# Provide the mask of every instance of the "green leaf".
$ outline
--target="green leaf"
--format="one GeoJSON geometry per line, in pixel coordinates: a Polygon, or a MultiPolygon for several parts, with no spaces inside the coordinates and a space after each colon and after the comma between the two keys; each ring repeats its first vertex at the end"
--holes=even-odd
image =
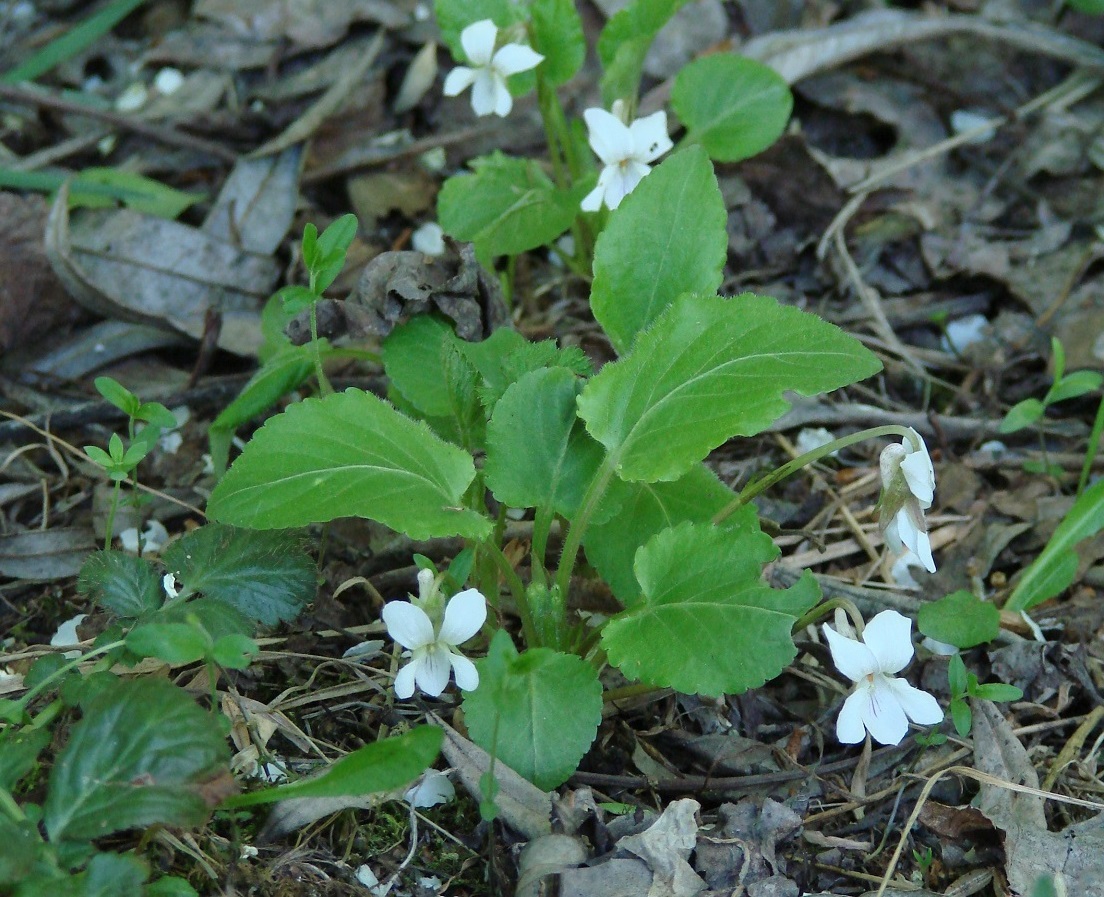
{"type": "Polygon", "coordinates": [[[156,610],[162,605],[165,597],[161,579],[149,561],[115,550],[93,552],[82,565],[77,586],[79,592],[90,597],[96,603],[120,617],[134,619],[156,610]]]}
{"type": "Polygon", "coordinates": [[[111,377],[101,376],[94,379],[94,385],[98,392],[111,404],[122,411],[130,417],[135,415],[141,404],[136,396],[111,377]]]}
{"type": "Polygon", "coordinates": [[[126,647],[138,656],[156,658],[172,665],[180,665],[193,663],[206,657],[211,647],[211,643],[203,630],[186,623],[155,623],[137,626],[126,637],[126,647]]]}
{"type": "Polygon", "coordinates": [[[142,897],[144,884],[149,877],[149,869],[145,860],[133,854],[96,853],[89,862],[86,870],[72,879],[77,886],[73,897],[142,897]]]}
{"type": "Polygon", "coordinates": [[[222,807],[230,809],[275,802],[293,798],[331,798],[367,795],[400,787],[414,779],[433,763],[439,752],[444,732],[437,727],[421,726],[402,736],[386,738],[367,745],[339,759],[318,776],[291,784],[252,793],[235,795],[223,802],[222,807]]]}
{"type": "Polygon", "coordinates": [[[229,635],[220,639],[214,644],[210,654],[211,659],[220,666],[229,669],[243,670],[247,668],[259,651],[259,645],[252,639],[243,635],[229,635]]]}
{"type": "Polygon", "coordinates": [[[193,626],[199,626],[205,631],[212,642],[234,635],[249,636],[254,632],[256,624],[248,617],[235,607],[221,601],[204,597],[176,603],[163,608],[147,620],[154,623],[186,623],[193,626]]]}
{"type": "Polygon", "coordinates": [[[671,106],[686,128],[683,144],[700,143],[714,160],[734,162],[752,157],[773,144],[784,131],[792,110],[793,98],[786,81],[773,69],[757,61],[733,54],[719,53],[698,58],[681,69],[675,79],[671,96],[671,106]]]}
{"type": "Polygon", "coordinates": [[[669,157],[646,177],[621,204],[596,242],[594,258],[594,279],[591,296],[591,309],[620,355],[626,353],[638,333],[650,325],[678,296],[688,292],[714,293],[721,284],[727,255],[726,210],[712,167],[704,151],[695,146],[669,157]]]}
{"type": "Polygon", "coordinates": [[[622,479],[650,481],[676,479],[731,436],[750,436],[762,431],[790,408],[784,392],[814,395],[859,380],[880,370],[880,361],[853,337],[812,314],[778,304],[774,299],[745,294],[729,299],[703,295],[683,295],[638,338],[630,356],[606,366],[588,384],[579,398],[579,412],[591,434],[610,451],[622,479]]]}
{"type": "Polygon", "coordinates": [[[98,208],[112,205],[115,198],[135,211],[170,220],[175,219],[192,205],[204,199],[204,195],[177,190],[160,182],[136,173],[108,167],[83,169],[76,178],[69,180],[69,208],[83,207],[98,208]],[[97,186],[107,187],[110,197],[88,189],[97,186]]]}
{"type": "Polygon", "coordinates": [[[21,779],[35,768],[38,756],[51,741],[51,733],[49,728],[27,728],[19,729],[8,727],[0,731],[0,789],[10,792],[14,790],[21,779]]]}
{"type": "Polygon", "coordinates": [[[321,298],[320,294],[301,284],[291,284],[280,289],[274,296],[283,304],[284,311],[289,315],[296,315],[309,307],[321,298]]]}
{"type": "Polygon", "coordinates": [[[546,648],[530,649],[519,655],[508,634],[500,629],[492,639],[487,658],[477,664],[480,674],[479,688],[465,694],[463,705],[467,725],[475,742],[546,792],[560,785],[571,775],[594,740],[601,719],[602,691],[595,669],[576,655],[562,654],[546,648]]]}
{"type": "Polygon", "coordinates": [[[185,587],[235,608],[250,618],[270,626],[293,619],[315,595],[317,584],[316,565],[297,538],[284,533],[250,530],[217,524],[208,524],[198,528],[167,546],[161,557],[165,565],[185,587]]]}
{"type": "Polygon", "coordinates": [[[600,82],[604,107],[611,107],[615,99],[635,100],[638,91],[644,60],[651,45],[658,33],[687,0],[634,0],[610,18],[599,37],[597,48],[604,72],[600,82]]]}
{"type": "Polygon", "coordinates": [[[84,447],[84,450],[89,459],[102,468],[109,471],[114,467],[115,463],[114,459],[104,450],[96,446],[89,445],[84,447]]]}
{"type": "Polygon", "coordinates": [[[937,601],[922,605],[919,610],[917,620],[919,630],[926,636],[962,649],[969,648],[993,640],[1000,632],[1000,612],[992,603],[982,600],[969,591],[961,590],[945,596],[937,601]]]}
{"type": "Polygon", "coordinates": [[[487,484],[500,502],[515,508],[550,508],[567,517],[573,516],[588,485],[600,465],[604,451],[586,432],[576,413],[576,398],[580,383],[571,371],[556,367],[528,373],[507,389],[495,407],[487,432],[487,455],[484,470],[487,484]]]}
{"type": "Polygon", "coordinates": [[[352,389],[320,399],[307,399],[270,419],[256,434],[212,494],[207,510],[210,518],[233,524],[264,529],[302,526],[350,515],[374,519],[417,540],[454,534],[479,539],[491,529],[488,520],[462,506],[462,497],[476,474],[470,455],[434,436],[425,425],[406,418],[372,394],[352,389]]]}
{"type": "Polygon", "coordinates": [[[956,654],[951,656],[948,667],[948,678],[949,686],[952,698],[960,698],[966,694],[968,677],[964,662],[961,655],[956,654]]]}
{"type": "Polygon", "coordinates": [[[427,417],[443,417],[450,414],[451,408],[445,380],[443,345],[459,341],[452,328],[442,320],[431,315],[418,315],[395,328],[382,344],[381,353],[385,371],[392,385],[413,408],[427,417]]]}
{"type": "Polygon", "coordinates": [[[523,8],[512,0],[464,0],[460,3],[455,0],[434,0],[435,16],[442,40],[449,48],[455,60],[465,61],[466,57],[460,42],[460,35],[464,28],[476,22],[490,18],[501,30],[513,24],[524,21],[525,15],[523,8]]]}
{"type": "MultiPolygon", "coordinates": [[[[1104,15],[1104,0],[1066,0],[1069,6],[1081,12],[1092,15],[1104,15]]],[[[1051,892],[1053,894],[1053,885],[1051,892]]]]}
{"type": "Polygon", "coordinates": [[[968,736],[972,727],[972,711],[967,701],[961,698],[956,698],[951,701],[950,708],[952,720],[955,728],[959,736],[964,738],[968,736]]]}
{"type": "Polygon", "coordinates": [[[1049,404],[1078,397],[1090,392],[1098,390],[1104,382],[1104,375],[1094,371],[1078,371],[1067,376],[1055,383],[1046,396],[1045,404],[1049,404]]]}
{"type": "MultiPolygon", "coordinates": [[[[600,512],[602,519],[591,522],[583,541],[587,559],[599,572],[622,603],[629,607],[639,602],[640,590],[633,568],[636,552],[646,542],[660,531],[686,521],[706,523],[733,499],[733,494],[705,465],[697,465],[677,481],[651,484],[614,481],[607,492],[600,512]]],[[[755,509],[748,504],[726,521],[727,526],[758,528],[755,509]]],[[[764,563],[778,554],[771,543],[773,553],[764,559],[764,563]]]]}
{"type": "Polygon", "coordinates": [[[313,360],[305,355],[299,347],[293,347],[271,357],[253,376],[238,395],[216,418],[210,426],[209,435],[213,466],[218,473],[225,470],[228,459],[229,446],[234,433],[239,427],[273,407],[279,400],[306,381],[314,371],[313,360]]]}
{"type": "Polygon", "coordinates": [[[176,876],[165,876],[146,886],[143,897],[199,897],[198,893],[186,880],[176,876]]]}
{"type": "Polygon", "coordinates": [[[35,881],[34,871],[46,849],[34,823],[28,819],[17,821],[5,814],[0,817],[0,844],[4,845],[0,853],[0,886],[5,894],[17,894],[21,892],[7,890],[11,886],[18,885],[23,889],[23,893],[49,895],[54,893],[48,885],[35,881]],[[39,886],[37,892],[28,890],[28,887],[39,886]]]}
{"type": "Polygon", "coordinates": [[[52,841],[94,839],[122,830],[160,823],[174,827],[201,823],[208,811],[198,787],[200,780],[228,759],[228,750],[214,717],[197,706],[185,692],[160,679],[123,680],[101,692],[90,702],[51,771],[44,813],[45,826],[52,841]]]}
{"type": "Polygon", "coordinates": [[[318,238],[316,248],[317,256],[315,264],[310,267],[314,277],[314,292],[320,296],[333,282],[341,272],[344,267],[348,249],[355,237],[359,226],[357,218],[354,214],[349,213],[332,222],[318,238]]]}
{"type": "Polygon", "coordinates": [[[322,259],[322,255],[318,245],[318,233],[316,224],[308,222],[304,227],[301,243],[301,252],[304,265],[308,271],[316,270],[322,259]]]}
{"type": "Polygon", "coordinates": [[[629,678],[691,694],[739,693],[759,686],[779,673],[797,656],[790,632],[797,618],[819,601],[819,588],[809,572],[788,590],[774,590],[761,583],[759,534],[695,523],[684,523],[656,535],[638,551],[634,567],[643,593],[642,603],[613,617],[602,632],[602,642],[611,662],[629,678]]]}
{"type": "Polygon", "coordinates": [[[438,198],[438,218],[442,229],[453,238],[474,243],[478,259],[486,265],[497,255],[515,255],[550,243],[572,225],[587,184],[572,190],[562,190],[556,187],[534,160],[512,158],[497,152],[469,162],[474,173],[450,177],[444,184],[438,198]]]}
{"type": "Polygon", "coordinates": [[[973,691],[973,696],[995,702],[1005,702],[1019,700],[1024,696],[1022,690],[1014,686],[1002,683],[989,683],[975,687],[973,691]]]}
{"type": "Polygon", "coordinates": [[[533,49],[545,57],[540,66],[540,72],[553,87],[569,81],[580,69],[585,58],[586,46],[582,23],[574,0],[531,0],[530,5],[533,49]]]}
{"type": "Polygon", "coordinates": [[[1045,412],[1045,406],[1038,399],[1030,398],[1017,403],[1009,410],[1000,424],[999,431],[1003,434],[1009,434],[1025,428],[1035,423],[1045,412]]]}
{"type": "Polygon", "coordinates": [[[461,343],[460,348],[477,369],[484,383],[479,391],[481,399],[487,411],[491,411],[509,386],[528,373],[550,367],[560,366],[572,371],[582,378],[593,375],[593,368],[587,356],[577,347],[560,348],[552,341],[530,342],[513,329],[499,327],[484,341],[477,343],[461,343]]]}
{"type": "Polygon", "coordinates": [[[0,76],[0,83],[14,84],[35,79],[94,44],[110,31],[124,18],[146,0],[112,0],[91,14],[37,51],[19,65],[0,76]]]}
{"type": "Polygon", "coordinates": [[[1014,611],[1026,610],[1059,594],[1072,584],[1077,571],[1079,561],[1075,549],[1078,543],[1093,536],[1104,528],[1104,481],[1100,481],[1081,494],[1056,530],[1039,556],[1023,573],[1006,605],[1007,609],[1014,611]]]}
{"type": "Polygon", "coordinates": [[[164,430],[174,429],[180,424],[174,413],[164,405],[158,402],[143,402],[134,414],[136,420],[147,422],[150,426],[164,430]]]}

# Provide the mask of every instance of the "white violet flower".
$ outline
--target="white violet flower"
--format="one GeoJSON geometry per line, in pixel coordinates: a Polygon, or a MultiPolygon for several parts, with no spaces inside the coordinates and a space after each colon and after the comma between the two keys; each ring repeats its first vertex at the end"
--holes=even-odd
{"type": "Polygon", "coordinates": [[[927,571],[934,573],[936,568],[931,549],[924,513],[932,504],[935,486],[934,469],[922,437],[910,427],[910,434],[902,444],[891,444],[882,451],[879,462],[883,489],[879,507],[881,524],[887,544],[898,552],[908,550],[919,559],[927,571]]]}
{"type": "Polygon", "coordinates": [[[616,209],[622,201],[650,171],[650,163],[671,149],[673,144],[668,135],[666,113],[660,111],[627,125],[619,114],[624,108],[618,100],[612,113],[598,107],[584,110],[584,118],[588,128],[590,145],[603,164],[596,187],[580,203],[584,211],[598,211],[603,203],[611,209],[616,209]]]}
{"type": "Polygon", "coordinates": [[[468,60],[474,67],[460,66],[453,69],[446,78],[443,89],[445,96],[457,96],[468,87],[472,87],[471,107],[478,116],[497,115],[504,118],[511,112],[513,101],[506,83],[506,77],[535,68],[545,57],[523,44],[509,43],[494,51],[498,30],[492,20],[484,19],[468,26],[461,31],[460,40],[468,60]]]}
{"type": "Polygon", "coordinates": [[[911,620],[895,611],[885,610],[876,615],[865,627],[861,642],[840,634],[826,624],[822,628],[829,645],[833,661],[839,671],[856,683],[855,690],[846,698],[837,720],[836,733],[840,743],[853,744],[862,742],[867,731],[875,741],[887,745],[898,745],[907,733],[909,719],[921,725],[933,725],[943,721],[943,712],[933,696],[911,685],[903,678],[892,678],[912,660],[914,650],[911,639],[911,620]]]}
{"type": "Polygon", "coordinates": [[[419,573],[420,604],[400,601],[389,602],[383,609],[383,620],[391,637],[406,649],[411,659],[397,674],[394,685],[397,698],[406,699],[412,696],[416,685],[426,694],[435,697],[440,695],[448,685],[451,670],[459,687],[466,691],[474,690],[480,681],[473,663],[454,649],[474,636],[481,628],[486,618],[486,599],[477,589],[467,589],[449,599],[438,628],[423,606],[433,609],[436,588],[431,573],[427,577],[419,573]]]}
{"type": "Polygon", "coordinates": [[[426,808],[450,801],[455,797],[455,789],[448,775],[433,769],[428,769],[425,773],[419,783],[405,792],[405,798],[416,808],[426,808]]]}

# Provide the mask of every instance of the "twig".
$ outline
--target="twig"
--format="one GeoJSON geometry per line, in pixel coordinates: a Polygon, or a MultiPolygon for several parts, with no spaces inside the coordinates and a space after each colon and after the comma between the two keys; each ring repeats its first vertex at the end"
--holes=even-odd
{"type": "Polygon", "coordinates": [[[108,110],[99,109],[66,99],[38,88],[33,88],[22,85],[0,84],[0,99],[37,106],[105,122],[119,129],[130,131],[163,143],[205,153],[227,162],[234,163],[239,159],[237,153],[213,142],[181,132],[171,127],[154,124],[108,110]]]}

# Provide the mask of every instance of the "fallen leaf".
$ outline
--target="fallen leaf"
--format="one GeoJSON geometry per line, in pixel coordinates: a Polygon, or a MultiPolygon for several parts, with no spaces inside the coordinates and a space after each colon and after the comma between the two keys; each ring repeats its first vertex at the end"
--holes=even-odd
{"type": "Polygon", "coordinates": [[[647,897],[692,897],[706,888],[706,882],[698,876],[687,860],[697,844],[698,824],[695,816],[701,805],[693,799],[684,798],[671,802],[657,820],[642,833],[622,837],[616,846],[638,856],[646,862],[652,871],[652,882],[647,892],[647,897]]]}
{"type": "Polygon", "coordinates": [[[0,535],[0,575],[20,580],[49,581],[76,576],[90,552],[95,548],[91,531],[86,529],[66,528],[54,528],[44,531],[31,531],[0,535]]]}

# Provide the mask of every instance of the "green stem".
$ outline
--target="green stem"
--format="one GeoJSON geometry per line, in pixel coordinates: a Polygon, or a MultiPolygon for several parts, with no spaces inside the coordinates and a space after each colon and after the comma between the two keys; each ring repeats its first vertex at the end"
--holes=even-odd
{"type": "Polygon", "coordinates": [[[539,645],[539,635],[534,623],[525,586],[497,544],[489,541],[482,544],[487,551],[487,555],[493,559],[499,571],[507,585],[518,609],[526,642],[530,645],[539,645]]]}
{"type": "MultiPolygon", "coordinates": [[[[322,363],[321,345],[318,338],[316,302],[311,302],[309,310],[311,340],[314,352],[315,371],[319,386],[320,394],[324,396],[334,393],[334,391],[325,374],[322,363]]],[[[312,274],[312,287],[314,278],[312,274]]]]}
{"type": "Polygon", "coordinates": [[[547,547],[554,512],[547,508],[538,508],[535,513],[531,548],[532,570],[532,577],[533,581],[543,586],[547,583],[546,567],[547,547]]]}
{"type": "Polygon", "coordinates": [[[835,597],[813,607],[807,613],[797,620],[792,628],[792,632],[797,632],[825,617],[836,608],[843,608],[848,614],[856,631],[856,636],[861,636],[865,624],[860,612],[854,603],[847,598],[835,597]]]}
{"type": "Polygon", "coordinates": [[[1102,434],[1104,430],[1104,396],[1102,396],[1093,425],[1084,462],[1078,484],[1077,492],[1078,496],[1083,492],[1087,485],[1091,470],[1092,464],[1098,452],[1102,434]]]}
{"type": "Polygon", "coordinates": [[[0,788],[0,810],[2,810],[14,821],[18,823],[26,822],[26,816],[7,789],[0,788]]]}
{"type": "Polygon", "coordinates": [[[119,640],[89,651],[63,665],[32,688],[17,702],[25,709],[35,697],[47,688],[55,681],[74,668],[94,657],[106,654],[125,645],[125,641],[119,640]]]}
{"type": "Polygon", "coordinates": [[[110,509],[106,527],[104,551],[110,550],[113,536],[113,530],[121,489],[121,480],[115,480],[110,509]]]}
{"type": "Polygon", "coordinates": [[[556,583],[565,606],[569,595],[571,578],[581,544],[591,517],[597,509],[615,472],[616,462],[613,456],[607,455],[589,485],[580,504],[578,512],[568,528],[557,572],[556,583]]]}
{"type": "Polygon", "coordinates": [[[907,439],[911,438],[911,429],[900,425],[886,425],[860,431],[838,439],[799,456],[760,479],[748,484],[730,503],[713,517],[712,523],[717,526],[741,507],[777,483],[810,464],[836,451],[868,439],[884,436],[898,435],[907,439]]]}

